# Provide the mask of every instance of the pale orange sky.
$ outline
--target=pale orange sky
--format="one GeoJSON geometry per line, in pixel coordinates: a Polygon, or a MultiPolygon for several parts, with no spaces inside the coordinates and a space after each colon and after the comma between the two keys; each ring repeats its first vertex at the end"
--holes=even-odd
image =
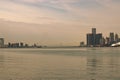
{"type": "Polygon", "coordinates": [[[102,32],[105,36],[109,36],[109,32],[114,32],[120,34],[119,29],[120,31],[120,9],[119,11],[120,5],[120,1],[118,0],[4,0],[0,1],[0,37],[4,37],[7,43],[8,41],[13,42],[20,42],[20,41],[29,43],[31,44],[35,42],[36,43],[44,45],[55,45],[59,46],[64,45],[79,45],[80,40],[81,41],[86,41],[86,33],[90,33],[92,27],[96,27],[97,28],[97,32],[102,32]]]}

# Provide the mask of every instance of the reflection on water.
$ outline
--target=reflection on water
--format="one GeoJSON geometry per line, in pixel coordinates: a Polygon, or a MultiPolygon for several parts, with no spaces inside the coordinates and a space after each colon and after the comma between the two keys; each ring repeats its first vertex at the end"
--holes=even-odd
{"type": "Polygon", "coordinates": [[[119,60],[120,57],[119,52],[115,51],[117,52],[115,54],[111,54],[113,53],[111,51],[108,52],[111,52],[110,54],[108,53],[107,52],[107,56],[105,52],[103,55],[103,53],[98,55],[98,54],[91,55],[87,57],[87,69],[88,75],[91,80],[119,80],[120,78],[120,74],[119,76],[120,72],[120,58],[119,60]]]}
{"type": "Polygon", "coordinates": [[[120,80],[120,49],[118,48],[77,48],[73,49],[0,49],[0,80],[120,80]]]}

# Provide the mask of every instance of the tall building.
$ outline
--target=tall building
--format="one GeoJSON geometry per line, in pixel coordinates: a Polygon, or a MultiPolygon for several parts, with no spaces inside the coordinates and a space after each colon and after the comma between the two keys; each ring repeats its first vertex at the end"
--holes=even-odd
{"type": "Polygon", "coordinates": [[[95,45],[98,46],[101,44],[102,34],[103,33],[98,33],[97,35],[96,33],[95,40],[95,45]]]}
{"type": "Polygon", "coordinates": [[[20,42],[20,47],[24,47],[24,43],[20,42]]]}
{"type": "Polygon", "coordinates": [[[116,43],[119,42],[119,38],[118,34],[115,34],[115,41],[116,43]]]}
{"type": "Polygon", "coordinates": [[[94,41],[93,34],[87,34],[87,46],[93,46],[94,45],[94,41]]]}
{"type": "Polygon", "coordinates": [[[96,28],[92,28],[92,34],[96,34],[96,28]]]}
{"type": "Polygon", "coordinates": [[[101,46],[105,46],[105,38],[103,37],[100,41],[101,46]]]}
{"type": "Polygon", "coordinates": [[[100,46],[101,43],[102,35],[101,33],[97,34],[96,33],[96,28],[92,28],[92,33],[87,34],[87,46],[100,46]]]}
{"type": "Polygon", "coordinates": [[[0,47],[4,47],[4,38],[0,38],[0,47]]]}
{"type": "Polygon", "coordinates": [[[108,37],[106,37],[106,42],[105,40],[106,43],[104,44],[109,45],[110,43],[110,38],[108,37]]]}
{"type": "Polygon", "coordinates": [[[114,42],[114,33],[112,31],[110,34],[110,44],[113,44],[114,42]]]}

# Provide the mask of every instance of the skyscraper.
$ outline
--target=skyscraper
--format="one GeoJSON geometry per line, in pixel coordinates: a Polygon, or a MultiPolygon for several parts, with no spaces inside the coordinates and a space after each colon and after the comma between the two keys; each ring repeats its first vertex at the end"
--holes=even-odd
{"type": "Polygon", "coordinates": [[[108,37],[106,37],[106,43],[105,43],[107,46],[110,45],[110,38],[108,37]]]}
{"type": "Polygon", "coordinates": [[[110,44],[113,44],[114,42],[114,33],[112,31],[110,34],[110,44]]]}
{"type": "Polygon", "coordinates": [[[99,33],[95,35],[95,46],[100,46],[101,45],[102,33],[99,33]]]}
{"type": "Polygon", "coordinates": [[[118,34],[115,34],[115,41],[116,43],[119,42],[119,38],[118,34]]]}
{"type": "Polygon", "coordinates": [[[105,46],[105,38],[103,37],[100,41],[101,46],[105,46]]]}
{"type": "Polygon", "coordinates": [[[96,28],[92,28],[92,34],[93,38],[92,43],[93,41],[93,46],[97,45],[96,44],[96,28]]]}
{"type": "Polygon", "coordinates": [[[4,38],[0,38],[0,47],[4,47],[4,38]]]}
{"type": "Polygon", "coordinates": [[[96,28],[92,28],[92,33],[87,34],[87,46],[100,46],[101,43],[102,35],[101,33],[97,34],[96,33],[96,28]]]}
{"type": "Polygon", "coordinates": [[[96,28],[92,28],[92,34],[94,34],[95,36],[96,32],[96,28]]]}
{"type": "Polygon", "coordinates": [[[87,46],[89,46],[89,47],[94,45],[94,41],[93,34],[87,34],[87,46]]]}

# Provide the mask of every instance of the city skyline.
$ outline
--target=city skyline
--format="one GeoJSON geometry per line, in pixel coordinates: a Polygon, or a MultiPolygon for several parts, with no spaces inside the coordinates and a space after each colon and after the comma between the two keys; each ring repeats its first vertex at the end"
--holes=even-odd
{"type": "MultiPolygon", "coordinates": [[[[120,38],[118,34],[113,32],[111,32],[110,31],[109,36],[103,36],[103,33],[97,33],[96,28],[92,28],[91,33],[87,33],[86,36],[86,46],[89,47],[116,47],[120,46],[120,38]]],[[[81,43],[79,44],[85,46],[82,44],[85,44],[81,42],[81,43]]]]}
{"type": "Polygon", "coordinates": [[[79,45],[80,40],[81,41],[86,41],[86,33],[91,32],[90,29],[93,27],[97,28],[97,32],[105,34],[102,36],[109,36],[109,32],[119,33],[117,34],[120,35],[119,28],[120,30],[120,22],[119,24],[120,18],[120,9],[119,11],[120,4],[119,6],[120,2],[119,0],[100,0],[102,1],[96,0],[64,0],[66,1],[58,0],[3,0],[1,1],[0,2],[0,15],[1,13],[0,20],[0,37],[4,37],[6,41],[15,42],[26,42],[32,44],[35,42],[38,43],[42,45],[59,45],[57,46],[66,45],[79,45]]]}
{"type": "MultiPolygon", "coordinates": [[[[103,33],[97,33],[96,28],[92,28],[91,33],[86,33],[86,40],[85,42],[83,41],[80,42],[80,45],[76,45],[78,46],[74,45],[70,46],[64,45],[59,45],[60,48],[61,47],[119,47],[120,45],[120,38],[118,34],[113,32],[111,32],[110,31],[109,36],[103,36],[103,33]],[[86,42],[86,45],[85,43],[86,42]]],[[[58,47],[58,46],[53,46],[45,45],[44,43],[44,45],[34,42],[33,44],[29,44],[25,42],[19,41],[21,42],[14,42],[6,41],[9,43],[5,43],[5,39],[4,38],[0,38],[0,47],[3,48],[36,48],[49,47],[47,46],[52,47],[58,47]]]]}

